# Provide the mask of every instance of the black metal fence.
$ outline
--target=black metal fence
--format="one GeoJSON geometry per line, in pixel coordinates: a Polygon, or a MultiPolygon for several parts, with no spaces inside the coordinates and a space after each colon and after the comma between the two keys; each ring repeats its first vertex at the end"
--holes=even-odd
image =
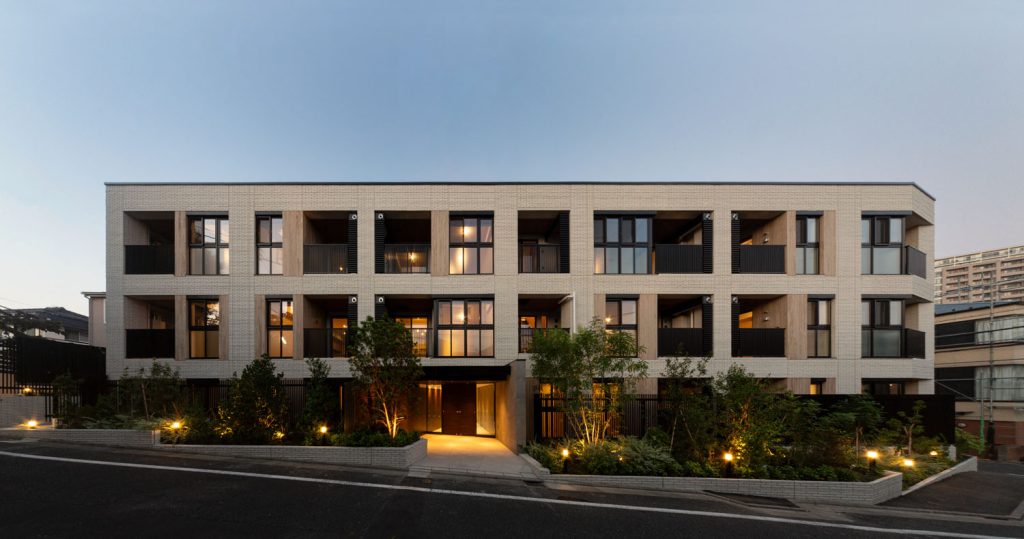
{"type": "Polygon", "coordinates": [[[124,250],[125,274],[174,274],[174,247],[171,243],[167,245],[125,245],[124,250]]]}
{"type": "Polygon", "coordinates": [[[711,351],[705,349],[703,328],[659,328],[657,336],[657,352],[659,357],[682,356],[709,356],[711,351]]]}
{"type": "Polygon", "coordinates": [[[330,274],[349,273],[347,266],[348,244],[304,244],[303,257],[304,274],[330,274]]]}
{"type": "Polygon", "coordinates": [[[733,354],[736,357],[785,357],[785,328],[738,328],[733,330],[737,332],[733,354]]]}
{"type": "MultiPolygon", "coordinates": [[[[623,399],[621,416],[612,422],[609,434],[614,435],[642,436],[651,428],[659,425],[659,410],[663,404],[657,394],[639,394],[623,399]]],[[[571,426],[566,423],[563,398],[535,394],[533,410],[534,438],[538,440],[556,439],[568,436],[575,437],[579,434],[571,432],[571,426]]],[[[597,409],[605,408],[609,402],[605,399],[600,399],[594,404],[597,409]]],[[[607,419],[607,412],[603,414],[607,419]]]]}
{"type": "Polygon", "coordinates": [[[126,349],[125,358],[175,358],[174,329],[127,329],[125,345],[126,349]]]}
{"type": "Polygon", "coordinates": [[[655,244],[655,259],[654,272],[660,274],[703,273],[703,245],[655,244]]]}
{"type": "Polygon", "coordinates": [[[785,273],[785,245],[739,245],[739,273],[785,273]]]}

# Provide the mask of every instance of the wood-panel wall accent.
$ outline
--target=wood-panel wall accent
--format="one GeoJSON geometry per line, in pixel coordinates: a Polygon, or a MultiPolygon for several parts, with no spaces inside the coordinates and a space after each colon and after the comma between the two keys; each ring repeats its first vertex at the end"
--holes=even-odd
{"type": "Polygon", "coordinates": [[[783,215],[785,230],[785,271],[787,275],[795,275],[795,257],[796,225],[796,212],[791,210],[783,215]]]}
{"type": "Polygon", "coordinates": [[[576,331],[576,323],[573,319],[575,297],[562,303],[560,307],[560,327],[569,329],[572,333],[576,331]]]}
{"type": "Polygon", "coordinates": [[[823,387],[823,394],[837,394],[837,384],[835,378],[826,378],[823,387]]]}
{"type": "Polygon", "coordinates": [[[261,294],[255,295],[255,307],[254,311],[255,315],[255,354],[258,357],[267,352],[266,301],[266,296],[261,294]]]}
{"type": "Polygon", "coordinates": [[[645,348],[645,352],[639,356],[643,359],[652,360],[657,358],[657,329],[658,323],[657,298],[657,294],[641,294],[638,299],[637,308],[637,343],[645,348]]]}
{"type": "Polygon", "coordinates": [[[219,303],[220,316],[218,332],[219,348],[219,359],[230,359],[229,311],[228,307],[229,301],[229,295],[220,295],[218,299],[219,303]]]}
{"type": "Polygon", "coordinates": [[[836,261],[838,240],[837,235],[836,210],[825,210],[819,222],[819,270],[821,275],[836,276],[836,261]]]}
{"type": "Polygon", "coordinates": [[[174,298],[175,349],[175,360],[185,360],[189,358],[189,317],[187,296],[183,295],[176,295],[174,298]]]}
{"type": "Polygon", "coordinates": [[[790,359],[807,359],[807,294],[792,294],[787,296],[788,312],[786,331],[786,356],[790,359]]]}
{"type": "Polygon", "coordinates": [[[799,395],[806,395],[810,393],[810,388],[811,378],[788,378],[786,381],[786,388],[793,393],[799,395]]]}
{"type": "Polygon", "coordinates": [[[187,214],[183,211],[176,211],[174,214],[174,275],[180,277],[188,274],[188,247],[189,239],[187,214]]]}
{"type": "Polygon", "coordinates": [[[293,358],[301,360],[304,359],[304,302],[304,296],[300,294],[295,294],[293,298],[293,358]]]}
{"type": "Polygon", "coordinates": [[[283,249],[283,275],[288,276],[301,276],[303,271],[304,221],[303,211],[285,211],[282,215],[284,228],[283,249]]]}
{"type": "Polygon", "coordinates": [[[594,294],[594,310],[592,318],[579,321],[581,325],[589,325],[592,319],[595,318],[599,320],[603,325],[606,314],[606,305],[605,307],[606,298],[606,294],[594,294]]]}
{"type": "Polygon", "coordinates": [[[776,298],[762,302],[752,309],[752,328],[785,328],[788,322],[787,305],[786,296],[781,296],[776,298]],[[769,320],[765,322],[764,318],[766,311],[768,316],[769,320]]]}
{"type": "Polygon", "coordinates": [[[449,212],[444,210],[431,210],[431,238],[430,265],[431,275],[436,276],[447,276],[449,259],[448,251],[449,245],[449,212]]]}

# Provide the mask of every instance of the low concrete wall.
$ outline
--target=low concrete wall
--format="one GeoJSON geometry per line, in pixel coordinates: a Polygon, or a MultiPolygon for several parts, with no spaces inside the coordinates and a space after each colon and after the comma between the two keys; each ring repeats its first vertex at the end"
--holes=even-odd
{"type": "Polygon", "coordinates": [[[426,457],[427,451],[427,439],[423,439],[404,447],[353,447],[319,446],[231,445],[218,445],[160,444],[155,448],[170,452],[291,461],[400,469],[405,469],[426,457]]]}
{"type": "Polygon", "coordinates": [[[707,491],[789,499],[793,501],[814,502],[826,502],[844,505],[874,505],[900,496],[902,488],[902,473],[888,472],[883,477],[871,482],[804,481],[678,477],[571,475],[553,474],[544,479],[547,483],[687,492],[707,491]]]}
{"type": "Polygon", "coordinates": [[[0,394],[0,428],[13,427],[21,424],[30,419],[34,419],[41,423],[45,422],[45,402],[47,397],[39,396],[26,396],[18,394],[0,394]]]}
{"type": "Polygon", "coordinates": [[[152,447],[159,442],[159,431],[103,429],[54,429],[49,427],[34,429],[6,429],[0,430],[0,438],[27,439],[96,445],[123,447],[152,447]]]}
{"type": "Polygon", "coordinates": [[[902,493],[903,496],[926,486],[943,480],[958,474],[968,472],[976,472],[978,469],[978,464],[977,457],[971,457],[966,460],[939,473],[929,477],[915,484],[902,493]]]}

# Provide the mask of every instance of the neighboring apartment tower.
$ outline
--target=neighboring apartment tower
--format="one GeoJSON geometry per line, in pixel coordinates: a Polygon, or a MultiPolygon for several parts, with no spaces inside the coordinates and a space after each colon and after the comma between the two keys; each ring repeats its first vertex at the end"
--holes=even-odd
{"type": "Polygon", "coordinates": [[[973,433],[979,434],[981,418],[984,413],[986,437],[995,447],[997,457],[1001,460],[1019,460],[1024,458],[1024,302],[1003,301],[994,303],[978,302],[959,304],[945,304],[936,306],[935,328],[936,334],[936,393],[951,394],[956,397],[957,422],[973,433]]]}
{"type": "Polygon", "coordinates": [[[531,437],[531,397],[540,387],[530,373],[527,350],[537,329],[578,327],[598,318],[610,329],[635,333],[651,368],[639,391],[657,393],[666,358],[680,353],[710,357],[712,373],[738,362],[756,375],[797,393],[933,393],[932,269],[934,200],[914,184],[650,183],[437,183],[157,184],[116,183],[107,186],[107,369],[110,376],[149,365],[153,358],[169,361],[195,383],[228,379],[259,354],[270,354],[289,380],[308,376],[303,357],[327,357],[348,411],[351,375],[346,357],[347,331],[363,318],[385,314],[409,327],[426,371],[419,408],[411,413],[409,428],[430,432],[494,436],[512,448],[531,437]]]}
{"type": "Polygon", "coordinates": [[[1024,245],[942,258],[935,261],[935,302],[940,303],[963,303],[990,300],[993,284],[996,290],[995,300],[1024,300],[1024,245]]]}

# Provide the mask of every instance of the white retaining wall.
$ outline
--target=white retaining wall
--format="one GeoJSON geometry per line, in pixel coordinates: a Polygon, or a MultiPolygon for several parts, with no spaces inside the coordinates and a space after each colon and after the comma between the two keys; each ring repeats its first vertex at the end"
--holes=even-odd
{"type": "Polygon", "coordinates": [[[55,429],[47,427],[35,429],[7,429],[0,431],[0,437],[7,438],[28,439],[123,447],[151,447],[159,443],[159,431],[104,429],[55,429]]]}
{"type": "Polygon", "coordinates": [[[172,452],[291,461],[401,469],[405,469],[426,457],[427,449],[427,439],[422,439],[406,447],[348,447],[326,446],[220,445],[160,444],[157,448],[164,451],[172,452]]]}
{"type": "Polygon", "coordinates": [[[34,419],[41,423],[45,421],[45,401],[46,397],[40,396],[25,396],[18,394],[0,394],[0,428],[13,427],[21,424],[30,419],[34,419]]]}

